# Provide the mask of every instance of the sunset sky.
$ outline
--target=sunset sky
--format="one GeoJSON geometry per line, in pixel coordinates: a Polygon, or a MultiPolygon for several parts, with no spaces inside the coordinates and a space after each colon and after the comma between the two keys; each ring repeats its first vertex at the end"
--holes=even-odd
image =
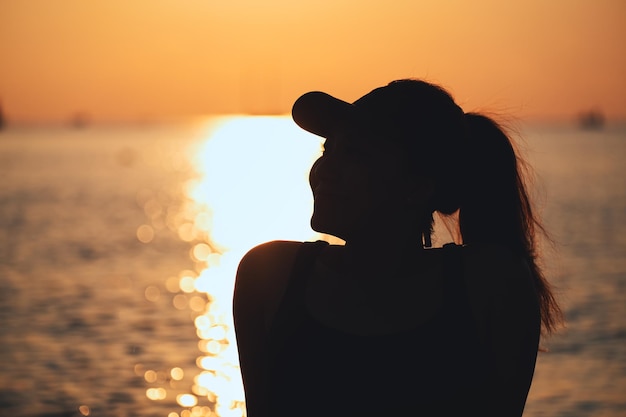
{"type": "Polygon", "coordinates": [[[0,103],[10,121],[62,121],[81,111],[97,121],[144,121],[218,114],[287,113],[295,99],[307,90],[323,90],[349,101],[392,79],[414,77],[427,79],[447,87],[466,111],[478,109],[494,111],[521,118],[570,119],[579,112],[596,106],[613,119],[626,119],[626,1],[615,0],[262,0],[0,0],[0,103]]]}

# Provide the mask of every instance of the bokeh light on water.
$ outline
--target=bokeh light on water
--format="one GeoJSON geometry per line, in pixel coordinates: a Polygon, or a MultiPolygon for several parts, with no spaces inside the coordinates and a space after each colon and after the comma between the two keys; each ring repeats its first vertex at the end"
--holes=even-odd
{"type": "MultiPolygon", "coordinates": [[[[184,415],[196,416],[217,414],[222,417],[240,417],[245,415],[244,396],[239,367],[232,315],[232,295],[237,265],[247,250],[260,243],[276,239],[308,240],[314,238],[315,234],[308,225],[312,207],[312,198],[307,179],[309,167],[319,154],[320,140],[300,130],[286,117],[233,117],[221,119],[210,128],[206,138],[190,148],[190,158],[197,174],[186,186],[187,204],[173,219],[180,239],[190,243],[189,257],[196,265],[195,271],[182,271],[177,280],[166,285],[175,292],[174,303],[177,308],[190,308],[196,315],[194,322],[197,332],[200,355],[196,362],[198,369],[190,393],[177,395],[176,402],[185,409],[184,415]],[[211,407],[199,407],[198,399],[203,397],[209,400],[211,407]]],[[[138,240],[150,241],[150,231],[138,230],[138,240]]],[[[146,298],[159,296],[154,290],[146,288],[146,298]]],[[[150,392],[149,397],[158,401],[160,392],[150,392]]]]}

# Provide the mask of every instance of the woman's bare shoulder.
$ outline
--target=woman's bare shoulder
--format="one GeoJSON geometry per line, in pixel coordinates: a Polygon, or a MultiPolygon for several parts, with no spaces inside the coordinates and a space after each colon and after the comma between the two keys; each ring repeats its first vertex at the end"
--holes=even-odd
{"type": "Polygon", "coordinates": [[[265,265],[273,267],[289,258],[293,258],[303,243],[298,241],[288,241],[276,240],[257,245],[249,250],[243,257],[239,264],[240,269],[250,266],[255,268],[261,265],[265,265]]]}
{"type": "Polygon", "coordinates": [[[244,255],[239,264],[236,277],[234,296],[234,313],[240,317],[252,315],[262,315],[266,325],[272,320],[285,289],[293,267],[297,253],[303,243],[295,241],[271,241],[257,246],[251,249],[244,255]]]}
{"type": "Polygon", "coordinates": [[[289,273],[293,265],[297,253],[303,242],[291,241],[281,241],[277,240],[264,243],[257,246],[251,249],[244,255],[239,264],[237,274],[237,281],[243,281],[264,282],[289,273]]]}

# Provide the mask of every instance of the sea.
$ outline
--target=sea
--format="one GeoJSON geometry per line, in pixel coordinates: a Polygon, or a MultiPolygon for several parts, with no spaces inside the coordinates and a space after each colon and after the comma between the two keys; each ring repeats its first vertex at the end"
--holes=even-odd
{"type": "MultiPolygon", "coordinates": [[[[162,124],[55,126],[9,126],[0,131],[0,415],[16,417],[77,417],[81,416],[152,417],[245,417],[245,405],[232,326],[231,299],[236,265],[247,249],[271,239],[317,239],[308,226],[312,200],[306,183],[307,171],[320,150],[319,140],[298,130],[287,117],[233,116],[162,124]]],[[[532,192],[551,240],[543,242],[544,266],[565,312],[566,326],[554,335],[544,338],[525,412],[525,417],[626,417],[626,125],[608,124],[600,129],[585,130],[568,123],[520,123],[515,129],[518,147],[533,170],[532,192]]],[[[317,406],[323,411],[323,389],[317,406]]]]}

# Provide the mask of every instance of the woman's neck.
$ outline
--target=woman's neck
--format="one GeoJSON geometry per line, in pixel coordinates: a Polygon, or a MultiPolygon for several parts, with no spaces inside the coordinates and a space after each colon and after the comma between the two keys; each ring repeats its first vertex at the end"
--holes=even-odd
{"type": "Polygon", "coordinates": [[[401,268],[407,262],[407,258],[411,258],[411,262],[419,262],[419,258],[424,250],[421,240],[406,237],[389,240],[384,240],[372,238],[366,239],[357,239],[346,241],[342,254],[340,268],[344,273],[348,272],[362,277],[370,275],[374,275],[379,276],[384,270],[388,273],[390,269],[401,268]]]}

